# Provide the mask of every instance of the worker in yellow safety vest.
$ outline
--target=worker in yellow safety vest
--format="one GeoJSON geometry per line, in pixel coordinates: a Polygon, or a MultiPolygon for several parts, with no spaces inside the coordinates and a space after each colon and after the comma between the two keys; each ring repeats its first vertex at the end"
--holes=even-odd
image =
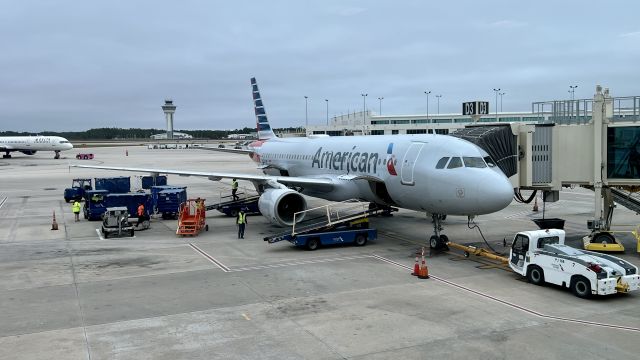
{"type": "Polygon", "coordinates": [[[236,221],[236,222],[238,226],[238,239],[242,239],[244,238],[244,234],[245,228],[247,222],[246,219],[246,215],[244,211],[240,210],[237,216],[236,221]]]}
{"type": "Polygon", "coordinates": [[[235,177],[234,179],[233,177],[231,186],[232,188],[232,197],[234,201],[238,200],[239,198],[236,193],[237,193],[238,187],[238,183],[235,177]]]}
{"type": "Polygon", "coordinates": [[[75,200],[72,206],[72,210],[75,216],[75,220],[76,222],[80,221],[79,217],[81,206],[79,201],[75,200]]]}

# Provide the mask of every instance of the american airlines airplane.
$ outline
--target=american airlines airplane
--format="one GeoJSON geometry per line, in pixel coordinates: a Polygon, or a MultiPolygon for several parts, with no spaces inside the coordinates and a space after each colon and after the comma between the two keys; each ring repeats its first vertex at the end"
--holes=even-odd
{"type": "Polygon", "coordinates": [[[260,193],[259,206],[261,213],[273,223],[285,226],[292,225],[294,213],[307,209],[306,200],[301,194],[333,201],[342,201],[356,198],[378,204],[425,212],[433,218],[434,233],[429,242],[432,248],[441,248],[449,239],[441,234],[444,215],[460,215],[472,217],[498,211],[509,205],[513,196],[513,187],[507,178],[492,161],[484,150],[465,140],[446,135],[409,135],[334,137],[314,135],[304,138],[277,138],[270,127],[255,78],[251,78],[259,141],[251,144],[248,150],[210,149],[225,151],[247,153],[262,171],[263,175],[218,172],[80,165],[71,165],[76,167],[204,177],[216,181],[226,178],[235,178],[252,182],[260,193]]]}
{"type": "Polygon", "coordinates": [[[56,136],[13,136],[11,137],[0,137],[0,152],[5,152],[2,158],[11,158],[10,152],[18,151],[28,155],[34,155],[38,151],[55,151],[54,159],[60,159],[60,151],[70,150],[74,147],[67,139],[56,136]]]}

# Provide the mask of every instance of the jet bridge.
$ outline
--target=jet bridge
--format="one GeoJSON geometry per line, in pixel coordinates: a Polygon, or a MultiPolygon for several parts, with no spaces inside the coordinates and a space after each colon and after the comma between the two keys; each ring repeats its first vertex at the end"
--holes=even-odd
{"type": "Polygon", "coordinates": [[[563,100],[536,102],[532,103],[532,118],[537,118],[538,123],[474,123],[452,134],[475,143],[489,153],[501,170],[508,176],[514,187],[517,201],[530,202],[534,198],[524,199],[520,194],[520,190],[538,190],[543,192],[543,200],[549,202],[558,201],[560,189],[564,187],[581,186],[595,190],[594,217],[587,225],[592,231],[591,235],[596,241],[599,236],[610,236],[611,220],[615,202],[640,214],[640,197],[632,193],[640,190],[640,96],[624,97],[611,97],[609,90],[598,85],[593,99],[563,100]]]}

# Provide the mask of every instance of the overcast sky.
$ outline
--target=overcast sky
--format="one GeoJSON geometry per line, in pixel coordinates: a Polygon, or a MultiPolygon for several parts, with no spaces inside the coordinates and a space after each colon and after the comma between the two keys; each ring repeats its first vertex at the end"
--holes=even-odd
{"type": "Polygon", "coordinates": [[[363,109],[362,93],[368,93],[367,108],[378,112],[378,97],[383,97],[382,114],[426,114],[425,90],[431,90],[430,113],[436,112],[436,94],[441,94],[440,112],[459,113],[462,101],[481,100],[495,101],[492,88],[504,88],[504,111],[529,111],[533,101],[567,98],[570,85],[577,85],[576,98],[592,97],[596,83],[611,88],[613,95],[640,95],[640,1],[426,1],[347,1],[343,0],[305,1],[0,1],[0,130],[82,130],[95,127],[165,127],[161,106],[165,97],[173,98],[177,106],[175,129],[229,129],[255,126],[248,79],[256,76],[272,127],[305,125],[305,95],[309,97],[309,124],[324,124],[326,116],[325,99],[329,99],[329,116],[363,109]]]}

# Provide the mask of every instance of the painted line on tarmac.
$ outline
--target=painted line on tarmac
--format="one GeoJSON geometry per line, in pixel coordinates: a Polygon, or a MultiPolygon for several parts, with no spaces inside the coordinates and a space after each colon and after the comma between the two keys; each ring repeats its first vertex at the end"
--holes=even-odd
{"type": "MultiPolygon", "coordinates": [[[[595,322],[585,320],[561,317],[560,316],[548,315],[502,299],[493,296],[467,287],[439,277],[430,274],[430,278],[437,281],[448,285],[474,294],[478,296],[486,298],[498,303],[540,318],[578,324],[594,326],[612,329],[621,330],[640,333],[640,328],[628,326],[595,322]]],[[[412,268],[403,264],[394,261],[378,255],[373,254],[373,257],[382,261],[410,271],[412,268]]]]}
{"type": "Polygon", "coordinates": [[[101,233],[99,229],[95,228],[97,229],[95,229],[98,236],[100,240],[105,240],[101,233]]]}
{"type": "Polygon", "coordinates": [[[195,245],[191,243],[187,244],[195,251],[204,257],[223,271],[226,272],[230,272],[231,270],[225,265],[219,261],[214,258],[210,255],[195,245]]]}
{"type": "Polygon", "coordinates": [[[357,255],[355,256],[346,256],[330,258],[319,259],[311,260],[294,260],[289,262],[265,265],[260,265],[243,267],[239,268],[230,269],[230,272],[239,272],[257,270],[270,269],[284,267],[305,265],[312,264],[326,263],[340,261],[363,259],[375,257],[371,255],[357,255]]]}
{"type": "Polygon", "coordinates": [[[8,199],[8,197],[4,197],[0,202],[0,209],[1,209],[8,199]]]}

